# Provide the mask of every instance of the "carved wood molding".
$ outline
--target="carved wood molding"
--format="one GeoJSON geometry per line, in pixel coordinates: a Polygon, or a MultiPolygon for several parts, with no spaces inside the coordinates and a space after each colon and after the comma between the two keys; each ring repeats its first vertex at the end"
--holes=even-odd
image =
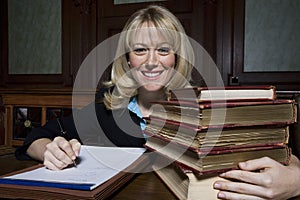
{"type": "Polygon", "coordinates": [[[80,11],[80,14],[91,14],[93,9],[92,8],[93,4],[96,4],[96,0],[73,0],[73,2],[76,8],[77,7],[78,7],[80,11]]]}

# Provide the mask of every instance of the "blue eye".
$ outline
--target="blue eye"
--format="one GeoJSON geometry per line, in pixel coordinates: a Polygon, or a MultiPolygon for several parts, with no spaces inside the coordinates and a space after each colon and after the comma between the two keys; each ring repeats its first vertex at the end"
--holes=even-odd
{"type": "Polygon", "coordinates": [[[145,48],[136,48],[132,50],[137,54],[143,54],[147,52],[147,49],[145,48]]]}
{"type": "Polygon", "coordinates": [[[171,50],[170,48],[166,47],[160,47],[162,48],[158,48],[157,51],[161,54],[165,54],[163,55],[168,54],[169,54],[171,50]]]}

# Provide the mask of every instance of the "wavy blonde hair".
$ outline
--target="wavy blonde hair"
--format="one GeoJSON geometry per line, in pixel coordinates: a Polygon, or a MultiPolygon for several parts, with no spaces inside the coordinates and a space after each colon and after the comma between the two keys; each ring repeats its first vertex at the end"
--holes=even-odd
{"type": "Polygon", "coordinates": [[[119,39],[116,54],[111,73],[111,81],[104,83],[107,87],[114,87],[113,92],[109,92],[105,93],[103,102],[108,109],[116,109],[128,106],[128,100],[137,94],[137,86],[138,84],[132,76],[128,73],[131,69],[128,63],[128,53],[130,49],[131,42],[134,38],[134,34],[141,28],[144,23],[153,24],[165,37],[175,50],[176,58],[176,63],[173,70],[177,71],[165,88],[166,93],[169,89],[187,87],[191,78],[191,73],[194,61],[194,55],[192,47],[183,27],[177,18],[169,11],[165,8],[160,6],[153,5],[143,9],[142,9],[134,13],[129,19],[125,25],[119,39]]]}

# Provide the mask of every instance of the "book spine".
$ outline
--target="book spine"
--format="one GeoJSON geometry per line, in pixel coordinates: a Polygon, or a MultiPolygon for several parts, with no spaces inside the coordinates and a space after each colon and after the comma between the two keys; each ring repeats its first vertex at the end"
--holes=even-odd
{"type": "Polygon", "coordinates": [[[195,148],[182,143],[176,140],[170,139],[161,135],[155,134],[152,133],[146,130],[144,132],[147,136],[155,138],[162,141],[166,143],[171,143],[180,147],[184,149],[188,149],[190,151],[195,153],[200,157],[203,155],[209,155],[228,154],[236,152],[240,152],[251,151],[259,150],[272,149],[286,147],[287,144],[282,142],[272,143],[261,143],[245,145],[232,145],[220,147],[212,147],[214,146],[208,147],[203,147],[195,148]]]}
{"type": "Polygon", "coordinates": [[[0,184],[20,185],[27,186],[38,187],[42,187],[61,188],[68,189],[81,190],[85,190],[89,191],[93,185],[94,184],[82,184],[68,183],[48,182],[42,181],[24,180],[11,179],[5,178],[1,178],[0,180],[0,184]]]}

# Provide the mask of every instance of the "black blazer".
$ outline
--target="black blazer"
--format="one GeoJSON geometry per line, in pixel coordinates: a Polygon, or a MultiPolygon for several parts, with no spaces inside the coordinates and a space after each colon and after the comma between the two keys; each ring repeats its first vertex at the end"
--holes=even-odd
{"type": "MultiPolygon", "coordinates": [[[[74,138],[78,139],[83,144],[101,146],[137,147],[142,147],[145,142],[144,136],[139,124],[141,119],[136,114],[131,112],[127,108],[119,109],[115,111],[107,110],[103,103],[92,103],[80,110],[73,110],[72,115],[61,119],[67,134],[63,136],[68,140],[74,138]]],[[[31,143],[40,138],[48,138],[52,140],[56,137],[61,135],[59,126],[56,120],[51,120],[43,126],[38,128],[34,128],[30,134],[26,138],[23,145],[16,150],[15,154],[18,159],[22,160],[27,159],[31,159],[26,153],[27,150],[31,143]]]]}

